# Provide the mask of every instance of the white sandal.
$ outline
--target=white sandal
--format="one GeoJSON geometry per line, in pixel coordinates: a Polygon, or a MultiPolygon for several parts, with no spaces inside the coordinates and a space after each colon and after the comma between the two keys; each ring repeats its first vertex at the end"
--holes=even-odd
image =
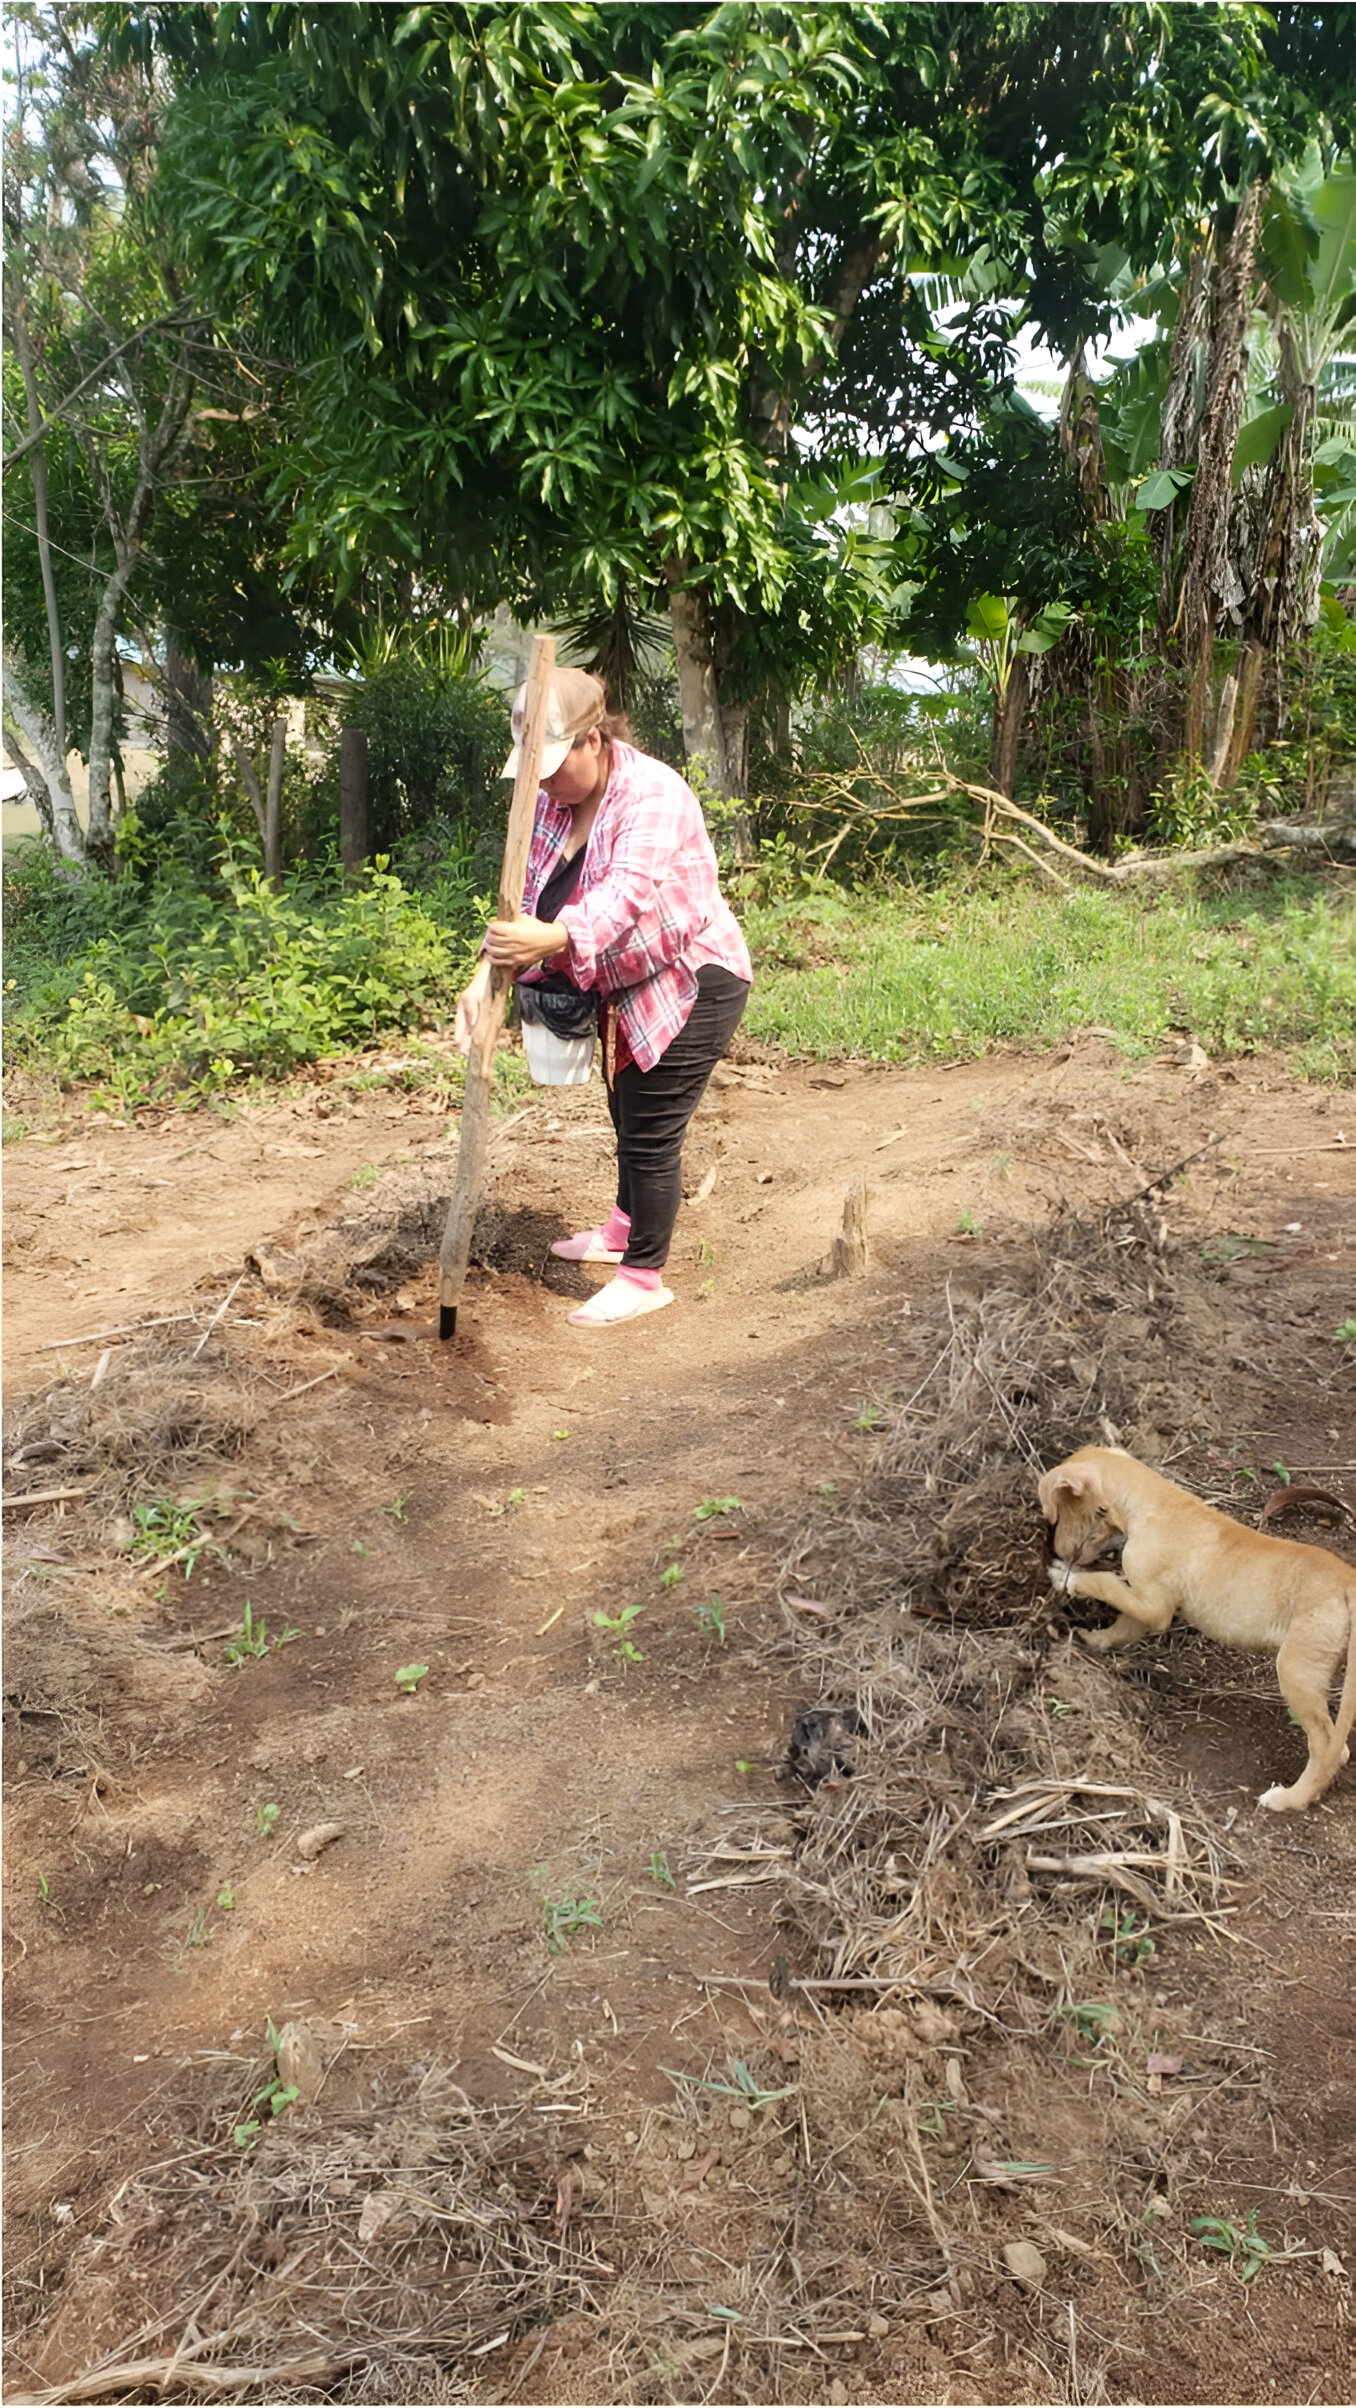
{"type": "Polygon", "coordinates": [[[603,1244],[603,1226],[552,1242],[550,1248],[551,1255],[567,1261],[621,1264],[624,1249],[610,1250],[603,1244]]]}
{"type": "Polygon", "coordinates": [[[617,1278],[600,1290],[584,1305],[568,1316],[571,1323],[584,1327],[606,1326],[627,1321],[662,1308],[674,1302],[673,1292],[662,1286],[656,1289],[645,1288],[628,1279],[617,1278]]]}

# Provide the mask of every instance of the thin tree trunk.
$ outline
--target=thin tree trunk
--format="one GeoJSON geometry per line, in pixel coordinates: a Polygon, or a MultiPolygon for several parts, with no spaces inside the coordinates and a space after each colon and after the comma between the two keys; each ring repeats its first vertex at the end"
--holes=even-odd
{"type": "Polygon", "coordinates": [[[106,864],[112,858],[113,832],[110,800],[115,700],[115,642],[120,605],[136,561],[131,555],[108,577],[100,598],[91,639],[91,721],[89,747],[89,794],[87,840],[90,855],[106,864]]]}
{"type": "Polygon", "coordinates": [[[1017,651],[1013,656],[1006,687],[1001,697],[996,696],[989,768],[990,785],[1010,799],[1014,795],[1021,734],[1029,689],[1029,655],[1017,651]]]}
{"type": "Polygon", "coordinates": [[[23,377],[29,431],[32,438],[31,467],[35,533],[39,558],[49,645],[53,695],[52,718],[56,741],[64,761],[68,748],[65,685],[65,661],[60,614],[51,556],[47,472],[35,359],[28,331],[25,309],[21,301],[13,313],[15,346],[23,377]]]}
{"type": "Polygon", "coordinates": [[[284,767],[287,726],[286,719],[280,716],[273,724],[265,806],[264,847],[265,874],[276,890],[282,886],[281,793],[284,767]]]}
{"type": "Polygon", "coordinates": [[[705,594],[699,589],[682,585],[686,565],[676,560],[669,562],[666,573],[670,587],[670,611],[678,671],[685,754],[690,767],[700,767],[712,790],[723,798],[732,792],[724,728],[712,656],[710,620],[705,594]]]}
{"type": "Polygon", "coordinates": [[[264,795],[252,764],[239,739],[233,736],[231,740],[233,758],[255,818],[261,847],[267,856],[267,813],[264,795]]]}
{"type": "Polygon", "coordinates": [[[167,640],[164,688],[166,739],[168,753],[202,764],[210,757],[212,741],[209,723],[213,699],[213,682],[210,675],[204,675],[191,658],[181,651],[172,633],[167,640]]]}
{"type": "Polygon", "coordinates": [[[1245,192],[1215,273],[1210,348],[1201,421],[1198,464],[1192,487],[1184,540],[1180,592],[1175,624],[1181,635],[1183,658],[1189,681],[1184,736],[1187,757],[1198,761],[1203,749],[1205,714],[1211,679],[1217,596],[1226,557],[1232,490],[1232,464],[1244,407],[1246,388],[1245,356],[1254,260],[1265,188],[1256,181],[1245,192]]]}
{"type": "MultiPolygon", "coordinates": [[[[1201,404],[1200,357],[1208,335],[1210,285],[1208,244],[1200,243],[1191,256],[1181,289],[1170,349],[1167,383],[1160,416],[1159,467],[1180,468],[1197,460],[1201,404]]],[[[1177,534],[1180,510],[1188,505],[1179,501],[1152,515],[1152,542],[1160,564],[1158,635],[1160,652],[1166,649],[1177,615],[1177,534]]]]}
{"type": "Polygon", "coordinates": [[[41,772],[34,763],[27,758],[13,733],[7,730],[4,735],[4,748],[12,766],[22,773],[29,799],[37,814],[43,830],[49,841],[55,843],[55,835],[51,799],[41,772]]]}
{"type": "MultiPolygon", "coordinates": [[[[6,647],[3,657],[3,702],[35,757],[49,798],[49,813],[44,816],[61,857],[83,866],[87,859],[87,848],[77,814],[64,755],[51,718],[31,697],[22,665],[17,656],[6,647]]],[[[18,762],[28,780],[28,766],[20,755],[18,762]]]]}
{"type": "Polygon", "coordinates": [[[369,741],[366,731],[356,728],[346,728],[341,731],[339,779],[340,845],[341,860],[346,878],[354,881],[361,876],[369,850],[370,795],[369,772],[369,741]]]}

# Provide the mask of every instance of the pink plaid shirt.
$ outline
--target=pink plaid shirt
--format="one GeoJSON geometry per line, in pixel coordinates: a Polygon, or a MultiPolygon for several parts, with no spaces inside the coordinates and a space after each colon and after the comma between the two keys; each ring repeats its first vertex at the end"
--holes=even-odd
{"type": "MultiPolygon", "coordinates": [[[[612,746],[611,773],[589,837],[577,897],[557,914],[570,936],[569,952],[553,957],[549,967],[564,969],[580,987],[614,1000],[620,1032],[642,1072],[652,1069],[690,1016],[697,993],[696,971],[714,963],[751,982],[753,969],[743,935],[719,888],[716,859],[697,798],[676,770],[618,740],[612,746]]],[[[532,915],[543,887],[559,861],[571,827],[571,812],[540,791],[525,883],[524,913],[532,915]]]]}

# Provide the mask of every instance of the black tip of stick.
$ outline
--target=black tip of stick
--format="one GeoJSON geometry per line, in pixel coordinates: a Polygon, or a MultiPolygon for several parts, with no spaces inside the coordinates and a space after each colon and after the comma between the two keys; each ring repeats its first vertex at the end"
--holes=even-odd
{"type": "Polygon", "coordinates": [[[440,1342],[447,1342],[455,1336],[457,1321],[457,1306],[440,1305],[438,1335],[440,1342]]]}

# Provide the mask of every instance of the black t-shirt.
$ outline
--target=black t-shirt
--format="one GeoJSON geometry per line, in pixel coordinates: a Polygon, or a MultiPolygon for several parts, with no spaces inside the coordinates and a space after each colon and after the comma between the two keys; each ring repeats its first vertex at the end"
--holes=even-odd
{"type": "Polygon", "coordinates": [[[545,924],[554,921],[560,910],[573,901],[581,879],[586,847],[582,845],[573,855],[561,860],[548,878],[537,899],[534,916],[545,924]]]}

